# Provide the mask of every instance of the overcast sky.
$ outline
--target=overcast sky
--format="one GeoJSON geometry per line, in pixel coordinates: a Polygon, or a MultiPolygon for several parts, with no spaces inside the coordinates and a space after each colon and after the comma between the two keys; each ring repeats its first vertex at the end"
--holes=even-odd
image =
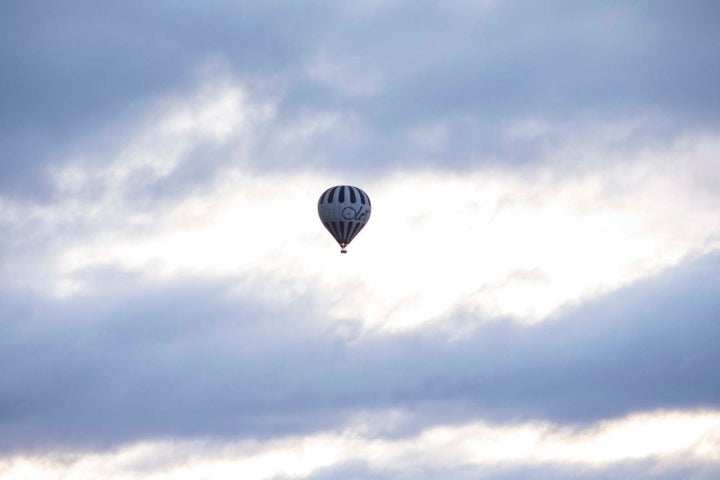
{"type": "Polygon", "coordinates": [[[5,0],[0,3],[0,479],[434,479],[717,479],[720,475],[720,5],[715,1],[402,1],[65,1],[5,0]],[[344,255],[317,218],[317,198],[326,188],[338,184],[356,184],[373,200],[373,217],[344,255]]]}

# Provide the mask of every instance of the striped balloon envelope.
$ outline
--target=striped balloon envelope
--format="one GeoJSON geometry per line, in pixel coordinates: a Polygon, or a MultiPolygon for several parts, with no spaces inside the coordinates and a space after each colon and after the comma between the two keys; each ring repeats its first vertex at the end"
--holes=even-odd
{"type": "Polygon", "coordinates": [[[347,253],[346,247],[365,225],[370,218],[371,210],[371,203],[367,194],[359,188],[347,185],[339,185],[327,189],[320,197],[318,203],[318,211],[321,221],[341,247],[341,253],[347,253]]]}

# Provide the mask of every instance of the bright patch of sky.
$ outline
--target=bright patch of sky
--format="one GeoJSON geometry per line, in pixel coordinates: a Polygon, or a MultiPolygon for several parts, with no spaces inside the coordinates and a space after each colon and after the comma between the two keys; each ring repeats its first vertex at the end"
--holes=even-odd
{"type": "MultiPolygon", "coordinates": [[[[93,269],[111,268],[135,272],[151,279],[187,275],[236,278],[238,292],[273,301],[292,302],[302,295],[318,295],[320,305],[338,319],[356,319],[368,328],[405,329],[440,320],[458,309],[469,309],[487,317],[507,317],[523,323],[542,321],[563,307],[612,290],[718,247],[720,195],[711,185],[703,185],[707,173],[720,170],[719,137],[708,133],[689,134],[676,140],[671,149],[634,151],[621,158],[599,139],[616,135],[613,125],[602,125],[568,141],[543,154],[551,160],[538,168],[513,171],[497,167],[480,168],[460,174],[433,169],[399,170],[361,184],[376,205],[371,224],[352,244],[349,255],[340,258],[332,240],[319,223],[313,200],[327,186],[348,181],[344,176],[298,169],[290,174],[254,171],[247,167],[247,146],[259,142],[253,128],[273,120],[272,103],[255,103],[240,85],[227,81],[208,84],[189,97],[165,102],[162,109],[136,122],[141,125],[117,151],[102,152],[107,161],[83,157],[53,168],[59,201],[51,206],[4,202],[1,216],[7,229],[20,228],[30,220],[39,231],[68,227],[77,231],[45,241],[42,256],[18,259],[10,273],[30,286],[64,297],[97,287],[82,276],[93,269]],[[132,190],[139,182],[154,181],[173,175],[183,156],[209,142],[235,145],[227,154],[233,160],[205,185],[140,209],[133,203],[132,190]],[[599,159],[579,170],[566,168],[568,157],[599,159]]],[[[316,115],[284,130],[281,139],[289,148],[327,130],[343,129],[339,113],[318,128],[316,115]]],[[[525,120],[510,126],[513,135],[532,135],[564,126],[525,120]]]]}
{"type": "MultiPolygon", "coordinates": [[[[302,437],[279,438],[268,441],[221,441],[206,439],[187,442],[160,441],[135,444],[113,451],[88,454],[69,451],[48,456],[18,456],[0,462],[0,479],[33,478],[40,480],[61,477],[71,480],[86,480],[102,474],[105,479],[116,480],[142,477],[150,480],[242,477],[249,480],[272,478],[305,478],[334,464],[344,464],[364,458],[369,469],[394,474],[405,471],[429,469],[451,473],[455,467],[473,468],[480,475],[487,466],[496,468],[515,463],[528,466],[548,464],[576,464],[598,467],[608,463],[652,460],[657,463],[662,456],[669,456],[671,464],[700,464],[707,461],[720,461],[720,413],[716,411],[661,411],[605,421],[583,428],[571,428],[544,423],[493,425],[482,423],[436,427],[423,431],[411,438],[389,439],[372,435],[372,425],[363,425],[362,417],[355,421],[353,428],[340,432],[324,432],[302,437]]],[[[393,413],[388,413],[371,420],[392,422],[393,413]]]]}

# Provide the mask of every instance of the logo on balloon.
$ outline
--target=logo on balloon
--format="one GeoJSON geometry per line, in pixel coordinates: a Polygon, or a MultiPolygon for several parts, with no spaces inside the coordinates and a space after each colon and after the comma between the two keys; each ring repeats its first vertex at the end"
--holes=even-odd
{"type": "Polygon", "coordinates": [[[342,211],[342,217],[346,220],[353,220],[360,221],[364,220],[368,213],[369,212],[361,207],[360,206],[357,210],[350,206],[346,206],[342,211]]]}

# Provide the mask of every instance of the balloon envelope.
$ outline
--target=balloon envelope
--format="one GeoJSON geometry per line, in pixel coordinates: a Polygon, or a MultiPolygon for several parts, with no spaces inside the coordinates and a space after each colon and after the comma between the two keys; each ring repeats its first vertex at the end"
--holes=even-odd
{"type": "Polygon", "coordinates": [[[345,248],[366,224],[371,214],[371,204],[368,195],[362,190],[356,187],[347,185],[339,185],[327,189],[320,197],[318,203],[318,212],[322,222],[341,247],[341,253],[346,253],[345,248]]]}

